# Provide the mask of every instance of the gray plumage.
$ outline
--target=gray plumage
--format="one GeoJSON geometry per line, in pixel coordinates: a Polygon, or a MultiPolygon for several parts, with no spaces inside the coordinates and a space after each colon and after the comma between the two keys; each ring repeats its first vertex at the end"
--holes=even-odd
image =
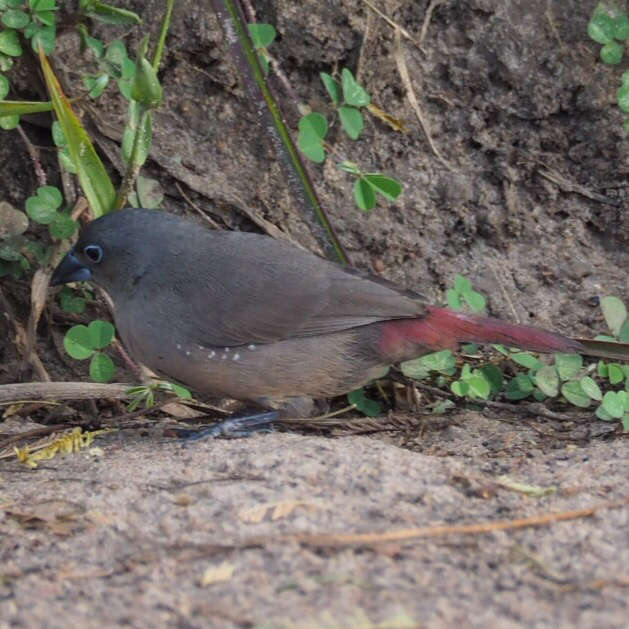
{"type": "Polygon", "coordinates": [[[549,331],[428,306],[419,295],[403,290],[386,281],[341,266],[269,237],[241,232],[212,231],[187,220],[156,210],[134,209],[111,213],[89,224],[53,274],[51,284],[90,279],[103,288],[112,300],[118,333],[134,357],[149,368],[204,393],[240,399],[251,399],[272,408],[293,398],[330,396],[350,391],[379,376],[391,363],[415,357],[434,349],[455,348],[459,342],[505,343],[539,351],[572,351],[582,349],[578,343],[549,331]]]}

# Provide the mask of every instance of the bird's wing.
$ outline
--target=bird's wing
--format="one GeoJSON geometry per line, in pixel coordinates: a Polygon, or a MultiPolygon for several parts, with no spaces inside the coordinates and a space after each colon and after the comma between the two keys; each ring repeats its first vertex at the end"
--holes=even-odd
{"type": "Polygon", "coordinates": [[[199,272],[194,278],[183,278],[176,290],[185,302],[188,330],[198,336],[198,342],[216,346],[231,346],[243,344],[272,342],[291,337],[305,337],[334,332],[387,319],[415,317],[423,312],[421,297],[405,292],[387,282],[327,261],[277,240],[250,234],[223,233],[213,239],[210,256],[206,252],[196,265],[199,272]],[[194,286],[181,284],[192,281],[194,286]]]}

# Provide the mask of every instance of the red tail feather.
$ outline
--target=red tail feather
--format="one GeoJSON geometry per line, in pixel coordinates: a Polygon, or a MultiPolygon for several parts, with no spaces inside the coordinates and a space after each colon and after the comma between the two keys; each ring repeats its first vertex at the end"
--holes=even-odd
{"type": "Polygon", "coordinates": [[[510,323],[499,319],[458,312],[436,307],[427,307],[428,314],[419,319],[390,321],[386,326],[382,340],[382,350],[388,354],[394,354],[403,350],[410,342],[433,350],[446,349],[454,349],[461,343],[470,342],[503,344],[537,352],[579,352],[583,350],[579,343],[564,336],[535,327],[510,323]]]}

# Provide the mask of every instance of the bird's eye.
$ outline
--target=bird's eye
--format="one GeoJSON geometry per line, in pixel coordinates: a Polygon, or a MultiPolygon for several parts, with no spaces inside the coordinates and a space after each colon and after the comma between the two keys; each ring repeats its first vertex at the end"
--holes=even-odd
{"type": "Polygon", "coordinates": [[[103,250],[101,246],[97,245],[87,245],[83,250],[83,252],[90,261],[94,263],[98,263],[102,261],[103,255],[103,250]]]}

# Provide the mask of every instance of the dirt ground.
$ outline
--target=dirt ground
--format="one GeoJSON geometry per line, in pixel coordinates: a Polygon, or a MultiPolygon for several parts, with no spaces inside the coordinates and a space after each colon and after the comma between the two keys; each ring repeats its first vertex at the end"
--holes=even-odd
{"type": "MultiPolygon", "coordinates": [[[[183,446],[163,433],[167,419],[140,420],[139,426],[104,435],[78,454],[51,459],[32,471],[12,459],[0,460],[0,627],[132,626],[298,628],[431,627],[627,627],[629,614],[629,507],[626,487],[629,440],[590,413],[561,420],[504,410],[478,411],[461,408],[445,416],[407,416],[399,409],[360,436],[340,429],[316,433],[296,430],[183,446]],[[519,520],[553,514],[546,522],[506,530],[451,532],[360,544],[299,535],[381,534],[417,528],[519,520]],[[536,487],[523,493],[510,482],[536,487]]],[[[355,70],[377,104],[408,126],[404,135],[369,117],[364,138],[354,144],[332,128],[338,150],[370,170],[389,172],[405,184],[400,202],[365,215],[353,207],[350,179],[331,162],[311,170],[323,203],[355,266],[380,273],[441,303],[455,273],[462,272],[489,298],[492,314],[589,337],[605,330],[596,297],[610,293],[628,301],[629,215],[626,210],[627,142],[614,98],[620,70],[603,66],[585,32],[594,2],[538,0],[447,0],[436,5],[420,46],[403,37],[398,51],[393,28],[359,0],[271,0],[255,3],[259,20],[275,23],[280,36],[271,48],[300,98],[319,110],[326,110],[319,72],[347,66],[355,70]],[[428,144],[397,68],[403,58],[435,148],[428,144]]],[[[313,250],[317,246],[294,207],[282,162],[277,159],[240,84],[210,5],[180,0],[176,6],[162,73],[166,103],[155,115],[155,140],[147,173],[162,182],[168,210],[196,214],[180,190],[224,228],[255,230],[271,223],[313,250]]],[[[17,134],[0,144],[2,199],[20,208],[38,186],[34,167],[17,134]]],[[[40,325],[37,350],[53,379],[77,380],[85,373],[57,350],[61,333],[73,320],[52,304],[40,325]]],[[[112,91],[84,119],[115,175],[125,107],[112,91]]],[[[386,0],[376,5],[419,42],[429,1],[386,0]]],[[[34,377],[21,368],[9,317],[0,317],[0,383],[34,377]]],[[[55,63],[67,85],[79,84],[83,69],[75,36],[64,34],[55,63]]],[[[0,438],[56,421],[42,410],[29,417],[13,417],[0,423],[0,438]]],[[[26,320],[28,282],[1,279],[14,316],[26,320]]],[[[16,98],[41,98],[31,66],[23,64],[13,82],[16,98]]],[[[118,2],[141,13],[153,34],[158,31],[163,2],[118,2]]],[[[32,143],[51,146],[45,118],[23,123],[32,143]]],[[[286,122],[295,127],[299,115],[278,86],[286,122]]],[[[50,183],[60,182],[51,152],[41,154],[50,183]]],[[[85,420],[85,406],[65,408],[63,419],[85,420]]],[[[106,41],[124,32],[99,26],[106,41]]],[[[126,41],[132,51],[139,40],[133,32],[126,41]]],[[[90,314],[107,312],[101,303],[90,314]]],[[[104,415],[118,412],[103,404],[104,415]]]]}

